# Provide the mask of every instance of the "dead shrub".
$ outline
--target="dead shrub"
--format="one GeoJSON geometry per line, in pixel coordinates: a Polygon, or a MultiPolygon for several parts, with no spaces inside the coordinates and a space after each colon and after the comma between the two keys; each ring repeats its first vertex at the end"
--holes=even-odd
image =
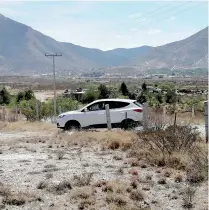
{"type": "Polygon", "coordinates": [[[106,201],[108,204],[113,203],[118,206],[126,206],[128,202],[127,203],[127,199],[126,196],[119,194],[112,193],[108,193],[106,197],[106,201]]]}
{"type": "Polygon", "coordinates": [[[47,183],[44,181],[40,181],[37,186],[37,189],[43,189],[47,188],[47,183]]]}
{"type": "Polygon", "coordinates": [[[82,173],[84,174],[79,175],[81,176],[75,175],[73,179],[73,183],[74,185],[79,187],[83,186],[87,186],[90,185],[91,182],[93,178],[93,173],[82,173]]]}
{"type": "Polygon", "coordinates": [[[101,180],[97,181],[94,185],[95,187],[99,187],[106,186],[108,182],[105,180],[101,180]]]}
{"type": "Polygon", "coordinates": [[[174,181],[178,183],[182,182],[183,178],[182,175],[179,174],[175,176],[174,181]]]}
{"type": "Polygon", "coordinates": [[[159,179],[157,183],[162,185],[166,184],[166,179],[162,178],[160,179],[159,179]]]}
{"type": "Polygon", "coordinates": [[[183,208],[188,209],[194,208],[193,207],[193,200],[195,192],[195,189],[191,187],[188,186],[188,188],[187,186],[183,192],[183,199],[182,197],[183,201],[183,208]]]}
{"type": "Polygon", "coordinates": [[[89,199],[83,199],[81,200],[79,206],[78,204],[78,209],[88,209],[90,205],[91,206],[95,205],[95,199],[91,198],[87,198],[89,199]]]}
{"type": "Polygon", "coordinates": [[[0,183],[0,196],[4,197],[7,196],[11,193],[11,191],[9,187],[5,186],[4,185],[0,183]]]}
{"type": "Polygon", "coordinates": [[[57,158],[58,160],[62,160],[64,158],[65,152],[62,150],[61,150],[57,152],[57,158]]]}
{"type": "Polygon", "coordinates": [[[156,165],[160,167],[166,166],[177,169],[184,170],[187,164],[187,159],[189,159],[184,157],[188,154],[189,149],[192,148],[195,143],[199,141],[199,134],[196,129],[190,126],[170,126],[162,130],[158,130],[142,132],[138,133],[139,140],[133,140],[133,144],[129,153],[129,157],[135,157],[142,160],[145,160],[147,163],[156,165]]]}
{"type": "Polygon", "coordinates": [[[147,175],[146,178],[146,180],[151,181],[152,180],[152,176],[151,175],[147,175]]]}
{"type": "Polygon", "coordinates": [[[186,151],[191,148],[193,144],[199,140],[199,132],[196,131],[196,129],[190,126],[179,126],[173,127],[175,126],[169,126],[164,130],[160,130],[151,132],[147,132],[139,133],[139,136],[145,143],[149,144],[152,149],[158,149],[164,157],[166,154],[170,155],[174,153],[174,152],[178,152],[182,151],[182,152],[186,151]]]}
{"type": "Polygon", "coordinates": [[[164,174],[165,177],[170,177],[171,173],[170,171],[166,171],[164,174]]]}
{"type": "Polygon", "coordinates": [[[102,191],[105,192],[113,192],[113,185],[109,184],[107,184],[107,185],[102,187],[102,191]]]}
{"type": "Polygon", "coordinates": [[[186,182],[187,180],[190,184],[194,184],[199,183],[203,181],[204,181],[205,178],[201,172],[197,169],[195,165],[191,166],[189,166],[191,167],[187,169],[187,173],[186,182]]]}
{"type": "Polygon", "coordinates": [[[80,199],[89,199],[93,194],[93,190],[92,188],[88,186],[83,186],[85,187],[77,187],[73,188],[73,190],[71,192],[71,198],[73,199],[77,199],[75,200],[80,199]]]}
{"type": "Polygon", "coordinates": [[[138,171],[136,169],[132,169],[128,172],[131,174],[137,176],[138,175],[138,171]]]}
{"type": "Polygon", "coordinates": [[[116,173],[119,175],[123,175],[124,173],[123,168],[121,166],[117,171],[116,173]]]}
{"type": "Polygon", "coordinates": [[[25,193],[18,191],[20,192],[14,192],[10,191],[10,193],[3,197],[2,202],[3,204],[8,205],[14,205],[19,206],[23,205],[27,202],[37,201],[41,201],[41,198],[35,196],[28,193],[23,192],[25,193]]]}
{"type": "Polygon", "coordinates": [[[65,181],[61,181],[60,183],[53,185],[50,189],[49,187],[49,191],[50,191],[56,194],[60,195],[67,192],[68,190],[72,189],[71,183],[69,181],[63,180],[65,181]]]}
{"type": "Polygon", "coordinates": [[[139,190],[135,190],[131,192],[130,195],[130,199],[136,201],[140,201],[144,200],[144,197],[143,193],[139,190]]]}
{"type": "Polygon", "coordinates": [[[114,150],[119,149],[120,145],[119,140],[114,140],[110,142],[108,146],[108,149],[110,149],[114,150]]]}
{"type": "Polygon", "coordinates": [[[53,178],[53,174],[51,173],[49,173],[45,175],[46,179],[50,179],[53,178]]]}
{"type": "Polygon", "coordinates": [[[187,168],[187,181],[189,181],[191,183],[197,183],[208,179],[208,154],[207,145],[203,144],[198,144],[200,145],[194,145],[189,152],[189,156],[191,161],[191,166],[190,164],[187,168]]]}

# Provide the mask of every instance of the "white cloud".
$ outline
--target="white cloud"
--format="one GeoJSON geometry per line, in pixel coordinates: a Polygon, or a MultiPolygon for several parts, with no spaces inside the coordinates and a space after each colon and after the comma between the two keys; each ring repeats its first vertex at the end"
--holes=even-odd
{"type": "Polygon", "coordinates": [[[169,20],[173,21],[177,18],[174,16],[173,16],[169,18],[171,19],[169,20]]]}
{"type": "Polygon", "coordinates": [[[152,34],[150,35],[161,33],[161,30],[159,29],[149,29],[148,34],[152,34]]]}
{"type": "Polygon", "coordinates": [[[142,14],[140,13],[136,13],[128,15],[128,18],[131,19],[139,19],[137,18],[141,17],[142,14]]]}

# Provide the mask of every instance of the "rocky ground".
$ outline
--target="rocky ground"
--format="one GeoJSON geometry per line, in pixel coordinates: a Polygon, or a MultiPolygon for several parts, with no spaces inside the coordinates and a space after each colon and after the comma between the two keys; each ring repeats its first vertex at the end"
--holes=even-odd
{"type": "MultiPolygon", "coordinates": [[[[63,141],[63,134],[56,131],[49,132],[43,129],[35,131],[34,127],[29,131],[19,131],[14,129],[9,131],[5,129],[0,130],[0,209],[4,209],[13,210],[17,209],[38,210],[56,210],[61,209],[72,210],[76,209],[115,210],[134,210],[138,209],[165,210],[175,210],[188,209],[189,197],[191,197],[192,209],[202,210],[206,210],[208,205],[207,198],[207,181],[197,185],[189,186],[186,181],[185,172],[165,167],[158,167],[152,164],[149,164],[144,161],[129,157],[127,152],[122,149],[106,148],[99,143],[90,145],[84,141],[90,141],[94,138],[98,138],[98,132],[93,133],[89,136],[88,132],[79,134],[72,136],[72,133],[65,134],[65,141],[63,141]],[[83,141],[82,145],[77,141],[83,141]]],[[[135,136],[135,134],[122,133],[122,131],[114,131],[120,133],[120,138],[127,138],[135,136]]]]}

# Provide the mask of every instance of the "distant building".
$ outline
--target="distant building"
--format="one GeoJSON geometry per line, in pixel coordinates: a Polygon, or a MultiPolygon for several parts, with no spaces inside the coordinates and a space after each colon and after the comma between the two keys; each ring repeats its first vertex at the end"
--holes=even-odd
{"type": "Polygon", "coordinates": [[[79,88],[75,90],[65,90],[63,94],[65,98],[66,97],[71,98],[78,101],[81,101],[82,97],[86,91],[86,90],[81,89],[83,88],[79,88]]]}

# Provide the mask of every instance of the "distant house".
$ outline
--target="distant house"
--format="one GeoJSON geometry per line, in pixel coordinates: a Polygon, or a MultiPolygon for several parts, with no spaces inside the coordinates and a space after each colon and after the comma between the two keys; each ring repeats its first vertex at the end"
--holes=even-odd
{"type": "Polygon", "coordinates": [[[82,97],[86,91],[86,90],[81,89],[83,88],[79,88],[75,90],[65,90],[63,94],[65,98],[66,97],[71,98],[78,101],[81,101],[82,97]]]}

